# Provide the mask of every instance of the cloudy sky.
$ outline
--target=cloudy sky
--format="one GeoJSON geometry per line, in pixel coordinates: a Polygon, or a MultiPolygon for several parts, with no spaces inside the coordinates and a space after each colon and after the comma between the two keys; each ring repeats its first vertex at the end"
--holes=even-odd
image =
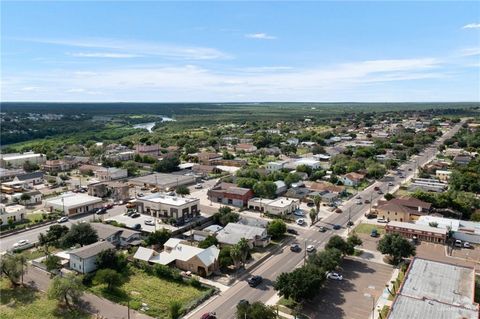
{"type": "Polygon", "coordinates": [[[263,2],[115,2],[111,1],[57,2],[36,2],[1,1],[1,101],[147,101],[170,102],[275,101],[480,101],[480,2],[263,2]]]}

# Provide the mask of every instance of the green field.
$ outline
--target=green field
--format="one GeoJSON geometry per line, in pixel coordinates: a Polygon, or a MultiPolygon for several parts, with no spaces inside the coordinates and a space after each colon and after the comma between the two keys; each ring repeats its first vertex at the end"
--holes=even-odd
{"type": "Polygon", "coordinates": [[[371,224],[360,223],[353,231],[359,234],[367,234],[369,235],[371,233],[372,229],[377,229],[378,233],[378,234],[382,235],[386,233],[385,232],[384,226],[380,226],[371,224]]]}
{"type": "Polygon", "coordinates": [[[0,295],[0,318],[5,319],[56,319],[60,318],[71,319],[81,319],[92,318],[89,314],[66,311],[65,308],[57,307],[57,301],[48,299],[45,293],[35,291],[29,288],[18,287],[14,289],[10,287],[10,282],[6,279],[2,278],[0,281],[0,286],[1,290],[0,295]]]}

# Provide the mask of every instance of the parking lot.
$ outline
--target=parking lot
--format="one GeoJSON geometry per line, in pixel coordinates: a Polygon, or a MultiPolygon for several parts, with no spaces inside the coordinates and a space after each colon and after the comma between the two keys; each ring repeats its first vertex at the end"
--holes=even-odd
{"type": "Polygon", "coordinates": [[[317,297],[306,305],[303,312],[310,318],[337,318],[360,319],[368,318],[372,311],[372,308],[384,291],[386,285],[390,279],[393,272],[393,268],[387,265],[346,258],[342,264],[342,268],[339,272],[343,277],[343,281],[332,280],[328,280],[317,297]]]}

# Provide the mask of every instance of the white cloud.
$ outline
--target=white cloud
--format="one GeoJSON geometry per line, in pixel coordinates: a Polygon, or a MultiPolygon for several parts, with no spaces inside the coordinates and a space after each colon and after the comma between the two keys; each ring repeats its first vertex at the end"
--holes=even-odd
{"type": "Polygon", "coordinates": [[[462,29],[476,29],[480,28],[480,23],[471,23],[469,24],[468,24],[462,27],[462,29]]]}
{"type": "Polygon", "coordinates": [[[232,57],[221,51],[214,48],[191,46],[185,46],[153,42],[130,40],[126,40],[103,38],[60,39],[39,39],[23,38],[18,40],[74,47],[105,49],[123,52],[125,54],[151,56],[161,56],[167,58],[177,59],[196,60],[224,59],[232,57]]]}
{"type": "Polygon", "coordinates": [[[91,52],[76,52],[72,53],[68,53],[68,55],[75,57],[96,58],[115,58],[113,59],[131,58],[142,57],[142,55],[134,54],[123,53],[103,52],[95,52],[97,53],[91,52]]]}
{"type": "Polygon", "coordinates": [[[254,33],[250,34],[246,34],[245,37],[254,39],[271,40],[277,39],[277,37],[270,35],[269,35],[265,33],[254,33]]]}
{"type": "Polygon", "coordinates": [[[480,55],[480,48],[467,48],[462,50],[461,53],[462,56],[471,56],[480,55]]]}

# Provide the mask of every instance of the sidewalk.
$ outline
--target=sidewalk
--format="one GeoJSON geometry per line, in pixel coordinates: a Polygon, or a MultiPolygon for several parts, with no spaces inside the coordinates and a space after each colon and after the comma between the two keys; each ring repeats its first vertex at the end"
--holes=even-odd
{"type": "MultiPolygon", "coordinates": [[[[380,319],[380,315],[379,310],[381,311],[385,305],[391,307],[393,301],[388,299],[389,295],[390,297],[389,288],[391,292],[393,289],[393,285],[391,282],[396,280],[399,274],[399,269],[395,268],[393,273],[392,276],[388,282],[388,289],[387,288],[387,287],[384,289],[382,294],[379,298],[376,303],[375,309],[373,312],[373,318],[376,319],[380,319]]],[[[381,318],[384,319],[386,318],[381,318]]]]}
{"type": "MultiPolygon", "coordinates": [[[[114,303],[106,299],[102,298],[90,293],[84,293],[81,299],[85,303],[82,306],[83,309],[93,314],[97,314],[103,318],[114,319],[124,319],[128,318],[128,308],[122,305],[114,303]]],[[[26,273],[24,275],[24,282],[33,288],[45,292],[47,292],[51,280],[49,273],[28,264],[26,273]]],[[[131,309],[130,312],[130,319],[154,319],[151,317],[131,309]]]]}

